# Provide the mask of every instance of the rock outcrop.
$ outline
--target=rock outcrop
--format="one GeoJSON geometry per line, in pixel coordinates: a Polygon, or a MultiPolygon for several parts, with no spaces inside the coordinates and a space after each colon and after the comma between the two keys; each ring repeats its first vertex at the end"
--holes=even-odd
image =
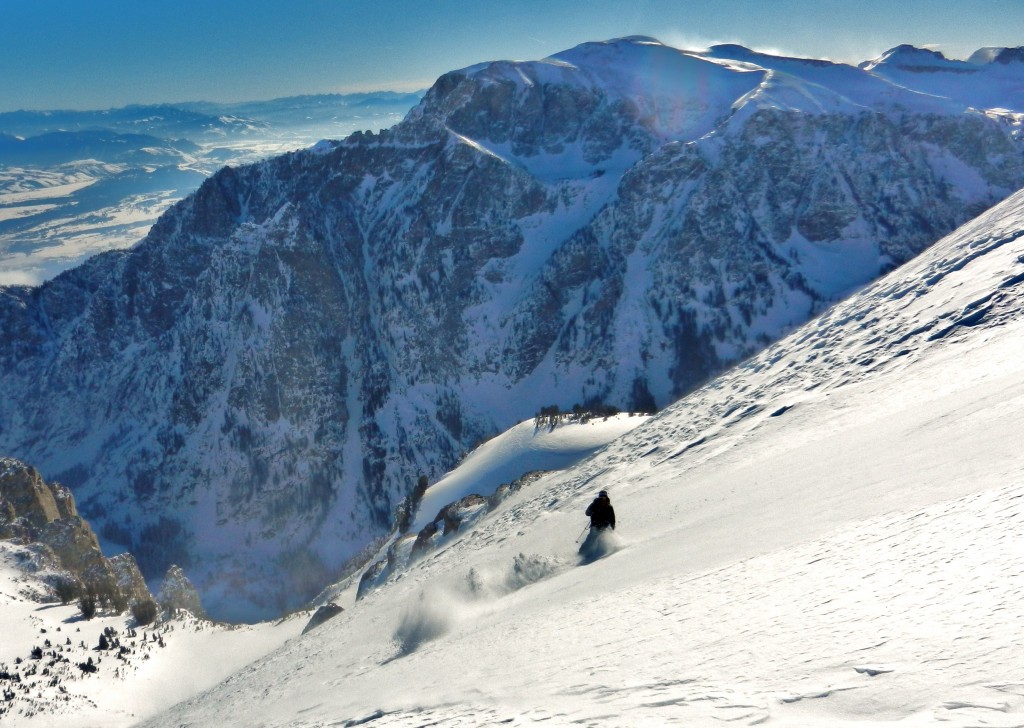
{"type": "Polygon", "coordinates": [[[62,599],[91,591],[114,606],[127,606],[152,598],[132,556],[125,553],[108,560],[103,554],[96,536],[89,523],[79,516],[74,498],[69,490],[58,483],[47,483],[35,469],[13,458],[0,458],[0,539],[12,539],[24,545],[34,545],[41,548],[44,560],[52,559],[64,573],[52,579],[62,599]]]}
{"type": "Polygon", "coordinates": [[[532,471],[513,481],[499,485],[491,496],[470,494],[443,507],[434,518],[417,532],[398,535],[389,545],[383,558],[372,563],[361,576],[357,589],[356,600],[360,600],[373,590],[384,584],[391,576],[404,570],[417,559],[439,546],[444,540],[468,529],[482,517],[493,510],[508,497],[542,476],[544,472],[532,471]]]}
{"type": "Polygon", "coordinates": [[[180,610],[187,611],[199,619],[206,619],[206,613],[202,605],[199,593],[185,574],[182,568],[176,565],[171,565],[163,579],[158,601],[161,607],[170,614],[180,610]]]}
{"type": "Polygon", "coordinates": [[[301,633],[305,634],[329,620],[339,615],[344,612],[344,608],[332,602],[319,606],[301,633]]]}
{"type": "Polygon", "coordinates": [[[135,559],[130,553],[122,553],[109,558],[109,563],[113,572],[118,588],[130,607],[153,600],[152,595],[139,568],[135,559]]]}

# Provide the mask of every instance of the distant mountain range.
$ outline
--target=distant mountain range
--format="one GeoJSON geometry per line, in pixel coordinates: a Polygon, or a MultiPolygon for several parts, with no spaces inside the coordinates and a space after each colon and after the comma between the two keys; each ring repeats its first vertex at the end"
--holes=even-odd
{"type": "Polygon", "coordinates": [[[417,102],[422,94],[377,93],[306,96],[234,104],[194,103],[171,105],[136,106],[100,111],[21,111],[0,114],[0,284],[43,282],[95,253],[128,247],[145,236],[153,222],[171,204],[196,189],[205,178],[224,165],[238,165],[311,145],[324,138],[343,138],[354,131],[391,127],[417,102]]]}
{"type": "Polygon", "coordinates": [[[944,97],[885,74],[961,77],[960,70],[911,71],[884,56],[871,69],[762,54],[731,45],[691,54],[643,37],[585,44],[538,62],[489,62],[443,75],[401,123],[379,133],[364,133],[218,173],[161,217],[144,241],[130,250],[97,256],[40,287],[0,289],[0,450],[69,485],[105,541],[129,546],[146,574],[160,573],[171,561],[185,565],[213,615],[247,619],[277,613],[311,596],[346,559],[389,531],[395,511],[421,474],[439,477],[473,445],[550,405],[603,403],[640,411],[665,406],[922,250],[1024,184],[1020,99],[1004,81],[1009,72],[1024,81],[1024,63],[990,63],[944,97]],[[1001,103],[980,109],[971,102],[985,92],[1001,103]]]}
{"type": "Polygon", "coordinates": [[[19,111],[0,113],[0,132],[23,137],[35,136],[58,131],[78,131],[102,129],[122,133],[148,134],[165,138],[184,138],[196,141],[206,141],[235,136],[257,135],[284,127],[309,126],[311,122],[348,120],[359,111],[374,117],[389,108],[401,114],[417,102],[423,93],[376,92],[372,93],[311,95],[238,103],[188,102],[174,104],[136,105],[106,110],[82,110],[19,111]]]}

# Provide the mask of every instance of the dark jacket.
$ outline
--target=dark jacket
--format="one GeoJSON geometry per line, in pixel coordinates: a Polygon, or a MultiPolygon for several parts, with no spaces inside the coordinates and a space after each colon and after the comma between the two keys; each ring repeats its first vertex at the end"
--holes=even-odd
{"type": "Polygon", "coordinates": [[[591,518],[591,528],[596,529],[602,529],[608,527],[615,528],[615,514],[609,498],[598,496],[587,508],[585,514],[591,518]]]}

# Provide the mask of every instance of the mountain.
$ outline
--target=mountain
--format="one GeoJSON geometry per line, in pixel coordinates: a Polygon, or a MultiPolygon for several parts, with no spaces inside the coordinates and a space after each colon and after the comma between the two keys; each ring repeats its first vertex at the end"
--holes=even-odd
{"type": "MultiPolygon", "coordinates": [[[[332,123],[350,125],[353,120],[363,118],[368,126],[379,128],[390,126],[398,120],[419,101],[424,93],[368,92],[367,93],[307,95],[260,101],[230,103],[194,102],[178,104],[180,108],[220,117],[252,118],[278,129],[328,124],[332,123]]],[[[332,138],[329,134],[323,138],[332,138]]]]}
{"type": "Polygon", "coordinates": [[[161,218],[144,241],[129,251],[103,254],[37,288],[0,288],[0,388],[0,448],[70,485],[105,540],[130,547],[146,574],[160,574],[171,562],[184,566],[213,616],[250,619],[278,613],[313,595],[351,556],[388,533],[396,510],[422,473],[436,480],[476,443],[552,405],[607,403],[628,411],[662,407],[775,340],[837,300],[901,263],[1024,184],[1024,155],[1006,118],[897,85],[874,73],[840,64],[765,56],[732,45],[690,54],[644,37],[583,45],[539,62],[491,62],[443,75],[401,124],[377,134],[363,133],[249,166],[223,169],[161,218]]]}
{"type": "Polygon", "coordinates": [[[977,65],[984,65],[993,63],[1005,65],[1016,63],[1024,62],[1024,46],[1010,48],[1000,47],[991,47],[979,49],[967,61],[977,65]]]}
{"type": "Polygon", "coordinates": [[[250,137],[273,136],[288,128],[322,126],[326,123],[344,124],[351,133],[351,119],[363,117],[376,128],[393,124],[421,97],[422,93],[369,92],[349,94],[323,94],[234,103],[192,102],[129,106],[104,110],[73,110],[21,111],[0,113],[0,132],[25,138],[49,133],[105,130],[122,134],[143,134],[166,138],[184,138],[200,143],[250,137]],[[378,123],[381,118],[388,119],[385,124],[378,123]]]}
{"type": "Polygon", "coordinates": [[[141,726],[244,724],[302,727],[321,725],[632,725],[927,726],[1018,725],[1024,717],[1023,657],[1016,634],[1024,612],[1024,575],[1018,543],[1024,519],[1024,469],[1016,424],[1024,414],[1024,195],[1020,192],[904,266],[644,423],[578,466],[535,480],[490,514],[363,600],[351,603],[351,587],[333,595],[346,611],[203,694],[142,722],[141,726]],[[583,510],[599,489],[609,490],[619,521],[607,557],[581,564],[572,541],[584,523],[583,510]]]}
{"type": "Polygon", "coordinates": [[[1013,124],[1019,135],[1021,121],[1018,115],[1024,112],[1024,89],[1019,82],[1024,69],[1024,48],[991,48],[978,50],[967,62],[949,59],[939,52],[902,45],[888,51],[877,59],[861,64],[861,68],[875,75],[901,85],[939,97],[952,99],[979,109],[997,109],[1007,123],[1013,124]]]}

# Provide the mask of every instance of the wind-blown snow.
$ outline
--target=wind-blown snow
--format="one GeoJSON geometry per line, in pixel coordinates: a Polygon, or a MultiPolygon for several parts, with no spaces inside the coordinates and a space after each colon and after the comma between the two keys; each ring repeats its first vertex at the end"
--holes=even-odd
{"type": "Polygon", "coordinates": [[[1024,413],[1024,193],[1019,193],[904,267],[629,433],[575,468],[543,478],[511,497],[493,514],[320,629],[193,701],[145,724],[153,726],[245,722],[267,726],[357,725],[621,725],[936,726],[1016,726],[1024,721],[1024,652],[1018,643],[1024,597],[1024,468],[1017,425],[1024,413]],[[619,551],[580,567],[572,540],[584,523],[583,509],[599,487],[609,489],[618,515],[619,551]]]}

